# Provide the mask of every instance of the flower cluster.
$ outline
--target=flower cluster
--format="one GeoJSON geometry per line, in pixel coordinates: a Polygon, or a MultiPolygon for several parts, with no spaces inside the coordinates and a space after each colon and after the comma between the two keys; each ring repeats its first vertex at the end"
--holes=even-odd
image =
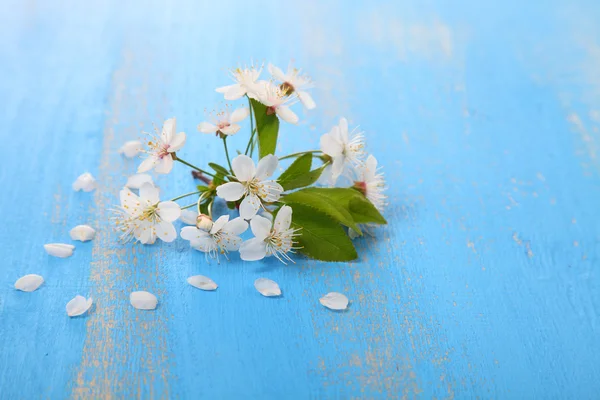
{"type": "Polygon", "coordinates": [[[141,141],[127,142],[119,151],[127,157],[133,157],[140,153],[148,154],[120,194],[120,206],[116,211],[115,220],[123,241],[134,240],[150,245],[158,238],[168,243],[178,237],[173,222],[179,218],[190,226],[181,228],[180,237],[188,241],[191,247],[216,260],[238,250],[241,260],[254,261],[272,256],[284,263],[293,262],[291,254],[297,251],[311,258],[330,261],[347,261],[358,257],[351,239],[361,235],[366,226],[386,223],[382,213],[386,204],[385,183],[374,156],[367,153],[364,133],[356,129],[350,130],[346,118],[340,118],[339,122],[320,138],[320,149],[279,156],[275,155],[280,121],[297,125],[299,118],[293,107],[298,102],[310,111],[317,106],[309,91],[313,86],[311,78],[291,64],[285,71],[269,63],[270,80],[261,80],[263,66],[253,65],[235,68],[230,72],[234,83],[216,89],[227,101],[245,100],[243,104],[233,107],[229,105],[209,116],[209,121],[200,122],[197,127],[198,132],[214,135],[223,142],[224,160],[223,164],[209,163],[207,167],[201,168],[183,159],[179,154],[186,142],[186,133],[177,133],[175,118],[166,119],[160,132],[155,127],[155,132],[147,142],[147,150],[141,150],[141,141]],[[194,191],[162,202],[151,176],[143,173],[153,170],[159,174],[170,174],[176,161],[192,169],[192,175],[203,182],[194,191]],[[241,132],[244,121],[250,118],[248,144],[231,159],[227,139],[241,132]],[[213,204],[221,200],[239,217],[213,216],[213,204]],[[176,201],[195,195],[194,203],[181,207],[176,201]],[[280,174],[276,175],[285,159],[292,161],[280,174]],[[248,227],[254,236],[243,240],[248,227]]]}

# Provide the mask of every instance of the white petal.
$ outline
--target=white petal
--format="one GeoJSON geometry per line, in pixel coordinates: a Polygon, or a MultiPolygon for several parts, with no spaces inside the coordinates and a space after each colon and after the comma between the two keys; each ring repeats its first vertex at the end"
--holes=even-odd
{"type": "Polygon", "coordinates": [[[347,143],[348,141],[348,123],[346,119],[347,118],[341,117],[339,123],[340,135],[343,141],[343,143],[347,143]]]}
{"type": "Polygon", "coordinates": [[[90,173],[86,172],[78,177],[72,185],[73,190],[78,191],[90,192],[96,188],[96,181],[94,177],[90,173]]]}
{"type": "Polygon", "coordinates": [[[57,243],[53,243],[51,244],[44,244],[44,248],[49,255],[61,258],[65,258],[70,257],[73,253],[75,246],[67,244],[57,243]]]}
{"type": "Polygon", "coordinates": [[[342,174],[344,167],[345,156],[341,155],[339,156],[333,157],[333,161],[331,171],[333,180],[336,181],[338,177],[342,174]]]}
{"type": "Polygon", "coordinates": [[[321,136],[320,141],[320,147],[323,152],[329,156],[336,157],[342,154],[343,150],[343,145],[336,138],[336,133],[339,133],[339,129],[335,126],[330,133],[325,134],[321,136]]]}
{"type": "Polygon", "coordinates": [[[241,259],[247,261],[255,261],[263,259],[266,255],[266,243],[262,240],[252,238],[242,243],[239,249],[241,259]]]}
{"type": "Polygon", "coordinates": [[[173,201],[163,201],[158,204],[157,209],[157,213],[163,221],[172,222],[176,220],[180,217],[181,213],[181,209],[179,205],[173,201]]]}
{"type": "Polygon", "coordinates": [[[43,277],[39,275],[35,274],[29,274],[20,278],[16,281],[14,285],[15,289],[26,292],[30,292],[34,291],[39,288],[39,287],[44,281],[43,277]]]}
{"type": "Polygon", "coordinates": [[[232,135],[236,133],[240,130],[241,127],[237,124],[231,124],[230,126],[222,128],[220,131],[224,134],[227,135],[232,135]]]}
{"type": "Polygon", "coordinates": [[[159,159],[156,166],[155,167],[155,171],[160,174],[169,174],[173,167],[173,159],[170,153],[166,155],[161,158],[163,159],[159,159]]]}
{"type": "Polygon", "coordinates": [[[214,251],[217,250],[217,245],[213,237],[209,235],[206,236],[199,239],[190,241],[190,246],[199,251],[206,252],[214,251]]]}
{"type": "Polygon", "coordinates": [[[249,157],[243,154],[235,157],[232,161],[232,168],[235,175],[238,180],[243,182],[251,180],[255,175],[255,166],[253,160],[249,157]]]}
{"type": "Polygon", "coordinates": [[[263,181],[259,187],[258,196],[265,202],[273,202],[279,200],[283,191],[283,189],[281,185],[275,181],[263,181]]]}
{"type": "Polygon", "coordinates": [[[128,188],[123,188],[120,192],[120,197],[121,207],[131,215],[134,216],[138,216],[142,211],[140,198],[135,194],[128,188]]]}
{"type": "Polygon", "coordinates": [[[273,227],[276,232],[281,232],[289,228],[292,220],[292,208],[288,205],[281,207],[276,217],[274,222],[273,227]]]}
{"type": "Polygon", "coordinates": [[[218,285],[211,279],[205,276],[201,275],[195,275],[197,276],[192,276],[187,279],[187,282],[191,285],[202,290],[208,291],[212,291],[217,289],[218,285]]]}
{"type": "Polygon", "coordinates": [[[330,309],[335,310],[344,310],[347,308],[349,300],[346,296],[340,293],[334,292],[330,292],[323,297],[319,300],[322,305],[330,309]]]}
{"type": "Polygon", "coordinates": [[[170,143],[169,142],[169,147],[168,151],[171,152],[175,152],[181,149],[184,145],[186,141],[186,135],[184,132],[180,132],[173,136],[173,137],[170,143]]]}
{"type": "Polygon", "coordinates": [[[81,295],[77,295],[77,296],[68,302],[66,306],[67,315],[70,317],[78,316],[83,314],[89,310],[93,302],[92,298],[87,299],[81,295]]]}
{"type": "Polygon", "coordinates": [[[160,158],[153,156],[149,156],[148,158],[144,159],[140,165],[138,167],[137,172],[140,173],[146,172],[151,170],[152,169],[160,162],[160,158]]]}
{"type": "Polygon", "coordinates": [[[229,123],[237,123],[245,119],[249,114],[249,110],[246,106],[241,108],[237,109],[231,114],[229,123]]]}
{"type": "Polygon", "coordinates": [[[315,108],[316,106],[315,102],[314,101],[309,93],[304,91],[298,91],[297,94],[299,99],[306,108],[306,109],[310,110],[315,108]]]}
{"type": "Polygon", "coordinates": [[[175,228],[172,222],[162,221],[155,225],[155,233],[162,241],[166,242],[170,242],[174,241],[177,237],[177,233],[175,228]]]}
{"type": "Polygon", "coordinates": [[[234,235],[239,235],[246,231],[248,227],[248,223],[242,218],[238,217],[226,223],[222,229],[225,233],[226,232],[230,233],[234,235]]]}
{"type": "Polygon", "coordinates": [[[269,63],[268,68],[269,73],[276,79],[283,82],[286,81],[286,76],[281,69],[269,63]]]}
{"type": "Polygon", "coordinates": [[[144,310],[153,310],[157,307],[158,301],[156,296],[146,291],[135,291],[130,293],[130,302],[133,307],[137,309],[144,310]]]}
{"type": "Polygon", "coordinates": [[[368,183],[369,182],[373,181],[376,175],[377,171],[377,164],[378,164],[376,159],[373,155],[369,155],[366,160],[365,162],[363,176],[364,181],[368,183]]]}
{"type": "Polygon", "coordinates": [[[125,186],[132,189],[140,189],[141,186],[145,183],[149,183],[153,184],[153,182],[152,177],[148,174],[142,173],[140,174],[135,174],[129,177],[125,186]]]}
{"type": "Polygon", "coordinates": [[[143,147],[142,143],[139,141],[128,141],[123,144],[123,146],[119,149],[119,153],[124,155],[124,156],[128,158],[131,158],[135,157],[138,153],[142,151],[142,147],[143,147]]]}
{"type": "Polygon", "coordinates": [[[235,84],[237,85],[232,85],[224,94],[224,98],[227,100],[236,100],[240,98],[245,95],[247,91],[245,87],[239,84],[235,84]]]}
{"type": "Polygon", "coordinates": [[[214,221],[213,225],[210,231],[210,234],[214,234],[221,230],[225,224],[229,221],[229,215],[224,215],[220,217],[215,221],[214,221]]]}
{"type": "Polygon", "coordinates": [[[146,221],[142,221],[139,226],[134,232],[134,236],[143,244],[153,244],[156,240],[156,236],[154,227],[151,222],[146,221]]]}
{"type": "Polygon", "coordinates": [[[146,183],[140,187],[139,196],[142,200],[148,201],[152,204],[156,204],[160,201],[159,194],[160,194],[160,190],[152,184],[146,183]]]}
{"type": "Polygon", "coordinates": [[[277,157],[273,154],[269,154],[262,158],[259,162],[256,170],[255,177],[260,181],[266,180],[268,178],[274,173],[277,168],[279,162],[277,157]]]}
{"type": "Polygon", "coordinates": [[[267,297],[280,296],[281,292],[279,285],[275,282],[269,279],[265,278],[259,278],[253,283],[258,292],[267,297]]]}
{"type": "Polygon", "coordinates": [[[217,187],[217,195],[227,201],[236,201],[240,199],[244,195],[245,191],[245,187],[241,183],[237,182],[228,182],[217,187]]]}
{"type": "Polygon", "coordinates": [[[221,87],[215,89],[216,92],[221,93],[225,93],[235,86],[239,86],[239,84],[231,84],[233,85],[229,85],[221,87]]]}
{"type": "Polygon", "coordinates": [[[176,118],[171,118],[166,120],[163,124],[162,132],[161,134],[161,138],[164,144],[170,144],[176,132],[176,118]]]}
{"type": "Polygon", "coordinates": [[[280,118],[289,123],[293,124],[297,124],[299,120],[298,116],[290,109],[286,106],[280,106],[276,108],[276,113],[280,118]]]}
{"type": "Polygon", "coordinates": [[[255,215],[250,222],[251,229],[253,234],[254,234],[255,238],[261,241],[265,239],[270,234],[272,226],[272,222],[266,218],[258,215],[255,215]]]}
{"type": "Polygon", "coordinates": [[[198,214],[197,212],[189,210],[185,209],[187,210],[181,210],[181,214],[179,218],[182,222],[188,225],[196,225],[198,214]]]}
{"type": "Polygon", "coordinates": [[[244,219],[248,220],[255,216],[259,209],[261,204],[260,200],[255,194],[251,194],[246,196],[240,205],[239,209],[240,217],[244,218],[244,219]]]}
{"type": "Polygon", "coordinates": [[[71,239],[80,241],[84,242],[92,240],[95,236],[96,232],[91,226],[87,225],[79,225],[70,230],[70,235],[71,239]]]}
{"type": "Polygon", "coordinates": [[[198,131],[202,132],[203,133],[216,133],[218,129],[218,127],[217,126],[207,122],[201,122],[197,127],[198,131]]]}
{"type": "Polygon", "coordinates": [[[223,232],[220,243],[221,246],[228,251],[235,251],[239,250],[241,243],[242,245],[242,240],[240,237],[227,232],[223,232]]]}

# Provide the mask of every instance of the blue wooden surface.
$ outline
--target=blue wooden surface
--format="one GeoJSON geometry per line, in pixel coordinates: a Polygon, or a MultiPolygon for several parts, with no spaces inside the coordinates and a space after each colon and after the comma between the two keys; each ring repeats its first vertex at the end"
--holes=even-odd
{"type": "MultiPolygon", "coordinates": [[[[600,170],[600,6],[595,1],[563,2],[548,1],[491,3],[302,1],[287,5],[282,2],[40,2],[4,1],[0,7],[0,118],[3,148],[0,175],[0,258],[0,398],[387,398],[595,398],[600,392],[600,287],[598,273],[600,170]],[[194,128],[221,99],[213,88],[227,83],[226,68],[251,59],[285,65],[291,57],[315,78],[317,111],[302,114],[299,127],[283,126],[280,154],[306,149],[342,115],[367,132],[369,149],[383,164],[389,184],[388,226],[378,232],[377,238],[358,241],[360,262],[335,264],[299,260],[287,268],[275,262],[243,263],[235,255],[230,263],[209,264],[183,240],[154,246],[118,245],[108,219],[119,189],[137,165],[116,154],[121,144],[173,115],[189,138],[181,156],[202,164],[221,156],[221,143],[194,128]],[[69,229],[86,222],[100,231],[93,242],[78,244],[73,258],[51,259],[42,248],[43,243],[67,241],[69,229]],[[138,289],[156,293],[161,304],[155,312],[140,312],[128,306],[128,292],[138,289]],[[84,318],[68,319],[63,306],[78,293],[96,299],[92,313],[84,318]],[[352,301],[348,313],[334,313],[322,308],[317,299],[329,291],[344,291],[352,301]],[[253,280],[263,275],[280,283],[284,298],[266,299],[253,290],[253,280]],[[47,282],[35,293],[16,292],[11,285],[25,273],[41,273],[47,282]],[[92,193],[74,193],[69,185],[86,170],[98,177],[100,188],[92,193]],[[207,274],[221,286],[215,293],[201,292],[184,283],[188,275],[207,274]]],[[[178,166],[172,175],[157,180],[167,198],[193,188],[188,171],[178,166]]]]}

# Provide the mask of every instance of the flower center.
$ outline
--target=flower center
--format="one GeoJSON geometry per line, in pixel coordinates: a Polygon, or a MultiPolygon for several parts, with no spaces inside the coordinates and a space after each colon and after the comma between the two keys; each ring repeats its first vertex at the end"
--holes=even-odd
{"type": "Polygon", "coordinates": [[[267,107],[266,111],[266,115],[272,115],[276,113],[276,106],[270,106],[268,107],[267,107]]]}
{"type": "Polygon", "coordinates": [[[354,188],[356,189],[364,195],[366,195],[367,190],[367,186],[366,182],[362,181],[355,181],[354,184],[354,188]]]}
{"type": "Polygon", "coordinates": [[[280,86],[280,88],[283,94],[286,95],[291,95],[295,90],[294,86],[291,83],[287,82],[283,82],[280,86]]]}

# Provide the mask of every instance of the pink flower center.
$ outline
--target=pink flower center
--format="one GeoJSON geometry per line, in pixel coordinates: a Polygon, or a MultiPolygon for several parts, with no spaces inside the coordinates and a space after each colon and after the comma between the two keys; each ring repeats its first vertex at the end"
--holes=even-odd
{"type": "Polygon", "coordinates": [[[170,145],[169,144],[165,144],[160,147],[158,153],[157,151],[157,156],[161,159],[168,155],[169,154],[168,150],[170,147],[170,145]]]}

